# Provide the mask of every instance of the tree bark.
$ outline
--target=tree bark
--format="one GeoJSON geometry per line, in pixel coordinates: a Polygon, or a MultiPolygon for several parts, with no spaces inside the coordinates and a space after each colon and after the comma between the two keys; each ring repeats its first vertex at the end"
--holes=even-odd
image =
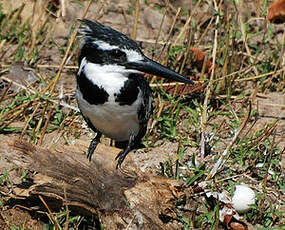
{"type": "Polygon", "coordinates": [[[127,158],[124,163],[121,170],[116,170],[115,165],[116,164],[115,157],[120,150],[112,147],[108,147],[100,144],[97,148],[90,163],[87,159],[85,155],[75,148],[71,146],[58,146],[52,150],[48,150],[17,139],[11,139],[1,134],[0,138],[1,154],[6,160],[11,162],[20,168],[28,169],[32,173],[28,182],[17,184],[13,191],[15,199],[30,208],[45,211],[47,207],[51,209],[58,208],[64,205],[85,215],[95,215],[102,222],[106,229],[154,229],[179,229],[182,225],[176,220],[177,212],[175,203],[184,197],[181,185],[176,181],[146,174],[137,169],[131,158],[131,153],[127,158]]]}

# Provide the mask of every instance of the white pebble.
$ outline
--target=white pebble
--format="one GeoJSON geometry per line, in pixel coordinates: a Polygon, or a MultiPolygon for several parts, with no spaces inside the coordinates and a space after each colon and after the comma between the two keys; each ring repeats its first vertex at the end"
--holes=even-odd
{"type": "Polygon", "coordinates": [[[255,203],[255,194],[253,190],[247,186],[245,185],[236,185],[236,189],[233,196],[232,201],[233,206],[238,213],[245,213],[249,211],[250,210],[250,206],[248,205],[251,205],[255,203]]]}

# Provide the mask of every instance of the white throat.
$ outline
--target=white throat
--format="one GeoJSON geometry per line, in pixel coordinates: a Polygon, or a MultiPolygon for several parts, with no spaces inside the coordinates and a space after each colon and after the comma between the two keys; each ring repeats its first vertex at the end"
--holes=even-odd
{"type": "Polygon", "coordinates": [[[141,73],[140,71],[129,69],[127,69],[123,66],[118,65],[114,64],[114,65],[109,64],[107,65],[103,65],[92,63],[87,61],[86,58],[83,58],[80,65],[78,72],[78,76],[80,76],[81,72],[83,71],[88,79],[94,84],[105,89],[108,93],[110,95],[115,94],[113,93],[118,93],[123,85],[124,87],[124,82],[128,79],[128,75],[131,73],[141,73]]]}

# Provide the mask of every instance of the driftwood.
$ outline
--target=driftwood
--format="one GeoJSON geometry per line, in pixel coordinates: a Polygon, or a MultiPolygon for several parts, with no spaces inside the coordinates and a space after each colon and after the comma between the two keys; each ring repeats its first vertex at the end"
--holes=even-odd
{"type": "Polygon", "coordinates": [[[129,155],[122,166],[124,171],[115,169],[115,163],[114,158],[120,150],[115,148],[99,145],[94,154],[91,163],[87,160],[85,155],[80,152],[74,151],[74,148],[67,146],[57,146],[57,149],[49,150],[33,145],[29,143],[11,139],[1,134],[0,144],[1,148],[1,157],[4,157],[19,167],[34,172],[31,176],[31,180],[23,186],[19,185],[13,191],[16,199],[20,198],[22,203],[26,203],[35,208],[46,211],[44,203],[51,209],[57,206],[68,205],[69,209],[75,209],[85,215],[92,215],[100,219],[106,229],[153,229],[174,229],[181,228],[181,224],[175,220],[177,211],[175,203],[184,197],[181,186],[176,181],[145,174],[136,168],[129,155]]]}

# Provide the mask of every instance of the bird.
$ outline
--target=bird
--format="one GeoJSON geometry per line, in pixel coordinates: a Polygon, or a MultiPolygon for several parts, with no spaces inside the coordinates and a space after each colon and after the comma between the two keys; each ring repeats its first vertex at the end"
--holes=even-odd
{"type": "Polygon", "coordinates": [[[88,160],[91,161],[94,152],[103,134],[115,141],[115,147],[122,149],[114,159],[117,160],[116,169],[120,168],[124,160],[130,151],[145,147],[141,140],[146,134],[148,122],[152,113],[152,91],[147,80],[142,76],[145,74],[150,74],[162,77],[168,79],[193,85],[193,81],[146,57],[136,42],[122,33],[98,22],[91,21],[87,19],[79,19],[81,25],[78,30],[78,36],[81,41],[79,47],[78,71],[76,77],[77,85],[75,94],[78,106],[86,123],[97,134],[90,143],[87,155],[88,160]]]}

